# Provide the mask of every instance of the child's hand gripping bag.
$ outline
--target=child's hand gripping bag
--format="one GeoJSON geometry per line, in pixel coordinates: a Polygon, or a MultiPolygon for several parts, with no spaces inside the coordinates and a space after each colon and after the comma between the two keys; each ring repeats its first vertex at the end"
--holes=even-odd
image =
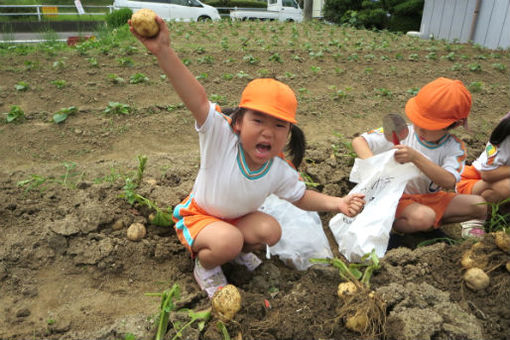
{"type": "Polygon", "coordinates": [[[358,184],[349,193],[364,193],[366,203],[362,212],[353,218],[348,217],[340,213],[334,216],[329,222],[329,226],[339,247],[339,251],[351,262],[359,262],[362,256],[371,252],[374,248],[378,257],[383,257],[387,249],[389,237],[399,200],[402,195],[408,181],[420,174],[420,170],[412,163],[401,164],[395,161],[394,156],[395,150],[393,149],[363,160],[356,158],[349,180],[358,184]]]}

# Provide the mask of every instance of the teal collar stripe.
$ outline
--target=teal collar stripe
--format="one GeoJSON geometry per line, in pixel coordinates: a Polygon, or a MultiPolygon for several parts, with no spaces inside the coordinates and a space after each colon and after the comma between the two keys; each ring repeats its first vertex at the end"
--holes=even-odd
{"type": "Polygon", "coordinates": [[[451,135],[447,133],[442,137],[440,139],[437,143],[433,142],[422,141],[418,136],[419,135],[415,134],[415,137],[420,144],[425,147],[429,149],[434,149],[439,147],[445,143],[448,139],[450,136],[451,135]]]}
{"type": "Polygon", "coordinates": [[[273,158],[265,163],[258,169],[254,171],[250,170],[246,162],[244,152],[242,148],[241,144],[239,144],[237,159],[237,162],[243,176],[251,180],[254,180],[263,177],[269,170],[273,162],[273,158]]]}

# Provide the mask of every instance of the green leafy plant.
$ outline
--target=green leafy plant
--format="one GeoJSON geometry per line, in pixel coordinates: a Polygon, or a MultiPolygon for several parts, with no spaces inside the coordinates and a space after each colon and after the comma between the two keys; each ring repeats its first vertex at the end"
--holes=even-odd
{"type": "Polygon", "coordinates": [[[477,81],[473,82],[471,82],[468,86],[469,91],[474,92],[472,93],[477,93],[482,91],[484,86],[483,82],[477,81]]]}
{"type": "Polygon", "coordinates": [[[114,84],[121,84],[125,83],[125,80],[121,77],[115,74],[108,74],[108,79],[114,84]]]}
{"type": "Polygon", "coordinates": [[[51,84],[56,86],[58,88],[56,89],[61,89],[65,87],[67,83],[65,80],[58,79],[60,80],[55,80],[51,81],[51,84]]]}
{"type": "Polygon", "coordinates": [[[502,214],[500,212],[500,208],[506,204],[510,203],[510,198],[506,198],[506,199],[500,202],[494,203],[490,202],[482,203],[488,205],[490,209],[490,217],[488,221],[486,221],[485,227],[485,231],[490,233],[491,232],[495,232],[501,230],[506,230],[510,225],[509,223],[510,213],[502,214]]]}
{"type": "Polygon", "coordinates": [[[138,165],[136,177],[132,178],[128,177],[125,180],[125,184],[123,187],[124,192],[120,196],[126,199],[132,206],[135,202],[155,211],[155,213],[149,221],[154,225],[168,227],[173,225],[172,216],[172,210],[169,206],[166,211],[158,207],[157,204],[149,199],[142,196],[135,191],[141,183],[147,162],[147,156],[143,155],[138,155],[138,165]]]}
{"type": "Polygon", "coordinates": [[[492,66],[492,68],[500,72],[504,73],[506,70],[506,65],[505,65],[501,63],[494,63],[490,66],[492,66]]]}
{"type": "Polygon", "coordinates": [[[23,81],[19,81],[21,82],[16,83],[14,87],[15,87],[16,91],[27,91],[29,88],[29,84],[23,81]]]}
{"type": "Polygon", "coordinates": [[[338,142],[331,145],[332,150],[335,157],[340,157],[347,158],[349,166],[353,165],[357,155],[352,146],[352,143],[348,140],[347,140],[343,134],[339,132],[335,132],[334,135],[338,138],[338,142]]]}
{"type": "Polygon", "coordinates": [[[25,192],[28,192],[34,189],[41,187],[41,191],[45,188],[41,186],[49,179],[35,174],[31,174],[33,175],[30,175],[30,178],[23,180],[17,182],[17,186],[20,187],[25,187],[25,192]]]}
{"type": "Polygon", "coordinates": [[[131,58],[127,57],[120,57],[122,58],[118,58],[117,61],[120,65],[121,66],[126,67],[130,67],[134,65],[134,61],[131,58]]]}
{"type": "Polygon", "coordinates": [[[130,82],[131,84],[135,84],[149,82],[149,79],[145,74],[141,73],[136,73],[130,77],[130,82]]]}
{"type": "Polygon", "coordinates": [[[194,322],[199,321],[198,326],[198,330],[203,330],[207,321],[211,318],[211,313],[210,309],[198,312],[188,309],[177,309],[176,301],[180,298],[180,287],[175,283],[171,288],[159,293],[145,293],[146,296],[157,296],[161,298],[159,315],[158,320],[158,325],[155,340],[160,340],[164,339],[168,328],[170,313],[174,311],[187,312],[190,320],[183,325],[173,324],[173,328],[175,329],[176,333],[172,339],[173,340],[180,338],[182,338],[183,332],[186,328],[190,327],[194,322]]]}
{"type": "Polygon", "coordinates": [[[21,107],[17,105],[12,105],[8,113],[4,113],[6,116],[6,121],[7,123],[20,122],[25,119],[25,114],[21,107]]]}
{"type": "Polygon", "coordinates": [[[314,182],[310,175],[305,172],[300,172],[300,174],[303,179],[306,186],[311,187],[317,187],[321,184],[320,183],[316,182],[314,182]]]}
{"type": "Polygon", "coordinates": [[[58,124],[64,122],[68,117],[69,116],[76,113],[77,112],[77,108],[74,106],[70,106],[72,107],[63,108],[56,112],[53,116],[53,121],[58,124]]]}
{"type": "Polygon", "coordinates": [[[129,114],[132,110],[132,109],[128,104],[124,104],[119,102],[109,102],[108,105],[103,112],[106,114],[129,114]]]}
{"type": "Polygon", "coordinates": [[[374,249],[370,253],[366,254],[361,258],[360,263],[353,263],[347,264],[338,258],[326,259],[311,259],[311,263],[323,263],[332,265],[339,270],[340,277],[347,281],[350,281],[354,283],[358,286],[362,285],[367,288],[370,288],[370,280],[374,272],[380,268],[379,260],[374,249]]]}

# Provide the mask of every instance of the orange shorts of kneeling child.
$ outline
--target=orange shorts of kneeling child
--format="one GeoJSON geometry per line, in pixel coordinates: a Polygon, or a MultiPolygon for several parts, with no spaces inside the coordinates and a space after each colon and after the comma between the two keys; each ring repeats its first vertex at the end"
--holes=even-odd
{"type": "Polygon", "coordinates": [[[403,194],[401,198],[397,207],[395,218],[399,218],[407,207],[414,203],[424,205],[432,209],[436,214],[433,227],[435,229],[439,228],[441,220],[447,208],[451,201],[457,194],[452,192],[439,191],[439,192],[428,194],[403,194]]]}
{"type": "Polygon", "coordinates": [[[221,219],[210,215],[197,204],[192,195],[190,195],[174,208],[173,214],[172,218],[174,222],[174,228],[180,241],[190,252],[192,257],[194,258],[196,254],[192,249],[193,244],[197,236],[203,228],[215,222],[226,222],[234,225],[238,222],[240,218],[232,219],[221,219]]]}
{"type": "Polygon", "coordinates": [[[456,191],[460,194],[472,194],[473,188],[476,183],[481,180],[481,174],[474,166],[470,165],[471,166],[465,166],[463,171],[461,175],[461,180],[457,183],[456,187],[456,191]]]}

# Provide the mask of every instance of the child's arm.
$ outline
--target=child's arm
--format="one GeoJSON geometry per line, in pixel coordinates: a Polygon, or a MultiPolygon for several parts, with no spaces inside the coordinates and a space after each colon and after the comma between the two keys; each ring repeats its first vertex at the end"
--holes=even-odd
{"type": "Polygon", "coordinates": [[[510,166],[504,165],[503,165],[493,170],[484,170],[480,171],[482,180],[483,180],[490,183],[496,182],[502,180],[506,178],[510,178],[510,166]]]}
{"type": "Polygon", "coordinates": [[[160,30],[159,34],[152,38],[143,37],[137,34],[131,25],[131,21],[129,19],[130,30],[135,37],[151,52],[155,55],[161,68],[167,76],[169,80],[179,96],[186,106],[192,113],[198,125],[201,126],[206,120],[209,110],[209,102],[204,88],[196,79],[186,66],[182,63],[170,45],[169,31],[165,22],[157,15],[156,20],[159,26],[160,30]]]}
{"type": "Polygon", "coordinates": [[[455,176],[451,173],[426,157],[421,153],[411,147],[403,145],[396,145],[395,160],[400,163],[412,162],[434,183],[444,189],[455,189],[456,180],[455,176]]]}
{"type": "Polygon", "coordinates": [[[364,159],[368,158],[373,156],[373,152],[371,151],[369,146],[365,138],[361,136],[360,136],[353,138],[352,145],[353,149],[359,158],[364,159]]]}
{"type": "Polygon", "coordinates": [[[353,194],[342,197],[336,197],[327,195],[311,190],[305,190],[303,197],[299,200],[292,203],[297,207],[304,210],[313,211],[323,211],[340,212],[348,216],[353,217],[362,211],[365,203],[363,194],[353,194]]]}

